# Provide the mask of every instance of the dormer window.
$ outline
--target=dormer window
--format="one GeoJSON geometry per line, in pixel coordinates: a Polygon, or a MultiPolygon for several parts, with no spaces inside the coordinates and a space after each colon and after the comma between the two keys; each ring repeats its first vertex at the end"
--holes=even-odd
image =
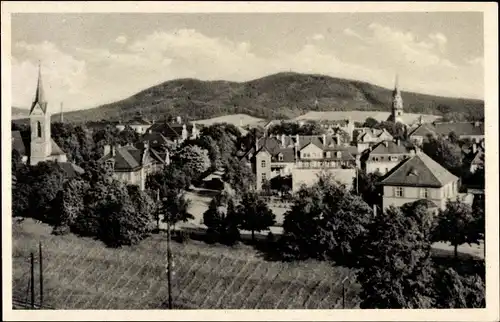
{"type": "Polygon", "coordinates": [[[326,158],[330,158],[331,157],[331,153],[332,152],[328,151],[326,153],[326,158]]]}
{"type": "Polygon", "coordinates": [[[336,157],[339,158],[341,158],[341,152],[339,151],[336,152],[336,157]]]}
{"type": "Polygon", "coordinates": [[[281,152],[278,156],[278,160],[281,161],[283,161],[283,155],[281,152]]]}

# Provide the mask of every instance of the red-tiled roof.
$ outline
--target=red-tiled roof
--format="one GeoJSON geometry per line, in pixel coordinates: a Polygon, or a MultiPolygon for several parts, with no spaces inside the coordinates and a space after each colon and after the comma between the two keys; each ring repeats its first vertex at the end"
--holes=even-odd
{"type": "Polygon", "coordinates": [[[387,174],[383,177],[379,183],[383,185],[402,186],[435,187],[441,187],[449,182],[458,180],[458,178],[452,174],[438,163],[422,152],[420,152],[414,156],[402,161],[387,174]]]}

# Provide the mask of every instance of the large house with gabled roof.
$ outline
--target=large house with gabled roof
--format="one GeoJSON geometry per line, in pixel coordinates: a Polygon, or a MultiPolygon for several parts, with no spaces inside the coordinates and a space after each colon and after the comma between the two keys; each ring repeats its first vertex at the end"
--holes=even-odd
{"type": "Polygon", "coordinates": [[[454,200],[459,196],[458,189],[459,178],[451,173],[427,155],[419,150],[415,155],[402,161],[381,179],[377,184],[383,186],[383,191],[382,200],[384,209],[390,206],[400,207],[404,204],[424,199],[433,203],[438,208],[445,209],[447,200],[454,200]]]}
{"type": "Polygon", "coordinates": [[[113,171],[114,178],[126,184],[137,185],[141,190],[145,190],[146,179],[148,175],[162,170],[165,165],[168,165],[169,161],[168,154],[165,156],[155,150],[150,148],[148,142],[140,142],[135,145],[117,146],[106,145],[104,148],[104,154],[100,161],[109,166],[113,171]]]}
{"type": "Polygon", "coordinates": [[[351,185],[356,171],[355,169],[359,161],[359,156],[356,147],[346,145],[339,141],[338,137],[325,135],[301,136],[289,136],[283,135],[274,137],[264,137],[256,141],[255,146],[250,149],[243,157],[251,166],[256,176],[256,188],[260,191],[264,182],[269,181],[278,176],[292,175],[292,190],[298,189],[302,183],[307,184],[314,182],[317,174],[323,171],[334,173],[334,176],[347,185],[351,185]]]}

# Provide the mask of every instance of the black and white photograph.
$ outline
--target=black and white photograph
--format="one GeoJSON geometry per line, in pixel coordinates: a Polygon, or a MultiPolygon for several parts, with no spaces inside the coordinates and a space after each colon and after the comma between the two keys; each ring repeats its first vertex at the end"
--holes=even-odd
{"type": "Polygon", "coordinates": [[[185,313],[193,319],[208,320],[234,309],[232,320],[252,318],[252,310],[263,312],[303,312],[280,316],[284,319],[315,319],[313,314],[324,313],[322,319],[378,319],[369,309],[407,309],[386,315],[383,319],[409,320],[401,315],[419,309],[437,313],[411,319],[441,319],[447,311],[455,311],[454,319],[498,321],[498,24],[496,3],[462,3],[463,7],[422,5],[412,11],[410,4],[319,3],[301,11],[297,3],[211,3],[188,2],[170,6],[166,3],[139,3],[34,2],[2,3],[2,199],[3,307],[9,311],[9,319],[46,319],[60,311],[62,319],[90,319],[86,312],[119,310],[105,320],[147,319],[151,309],[158,313],[153,319],[179,319],[185,313]]]}

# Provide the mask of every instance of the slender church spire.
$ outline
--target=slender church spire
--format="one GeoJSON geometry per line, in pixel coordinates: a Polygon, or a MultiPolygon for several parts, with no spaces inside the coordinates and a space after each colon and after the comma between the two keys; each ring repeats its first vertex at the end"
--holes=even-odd
{"type": "Polygon", "coordinates": [[[45,101],[45,97],[43,89],[41,71],[41,65],[39,61],[38,68],[38,77],[37,84],[34,101],[33,102],[30,110],[30,114],[34,109],[37,105],[41,108],[44,113],[46,113],[47,102],[45,101]]]}

